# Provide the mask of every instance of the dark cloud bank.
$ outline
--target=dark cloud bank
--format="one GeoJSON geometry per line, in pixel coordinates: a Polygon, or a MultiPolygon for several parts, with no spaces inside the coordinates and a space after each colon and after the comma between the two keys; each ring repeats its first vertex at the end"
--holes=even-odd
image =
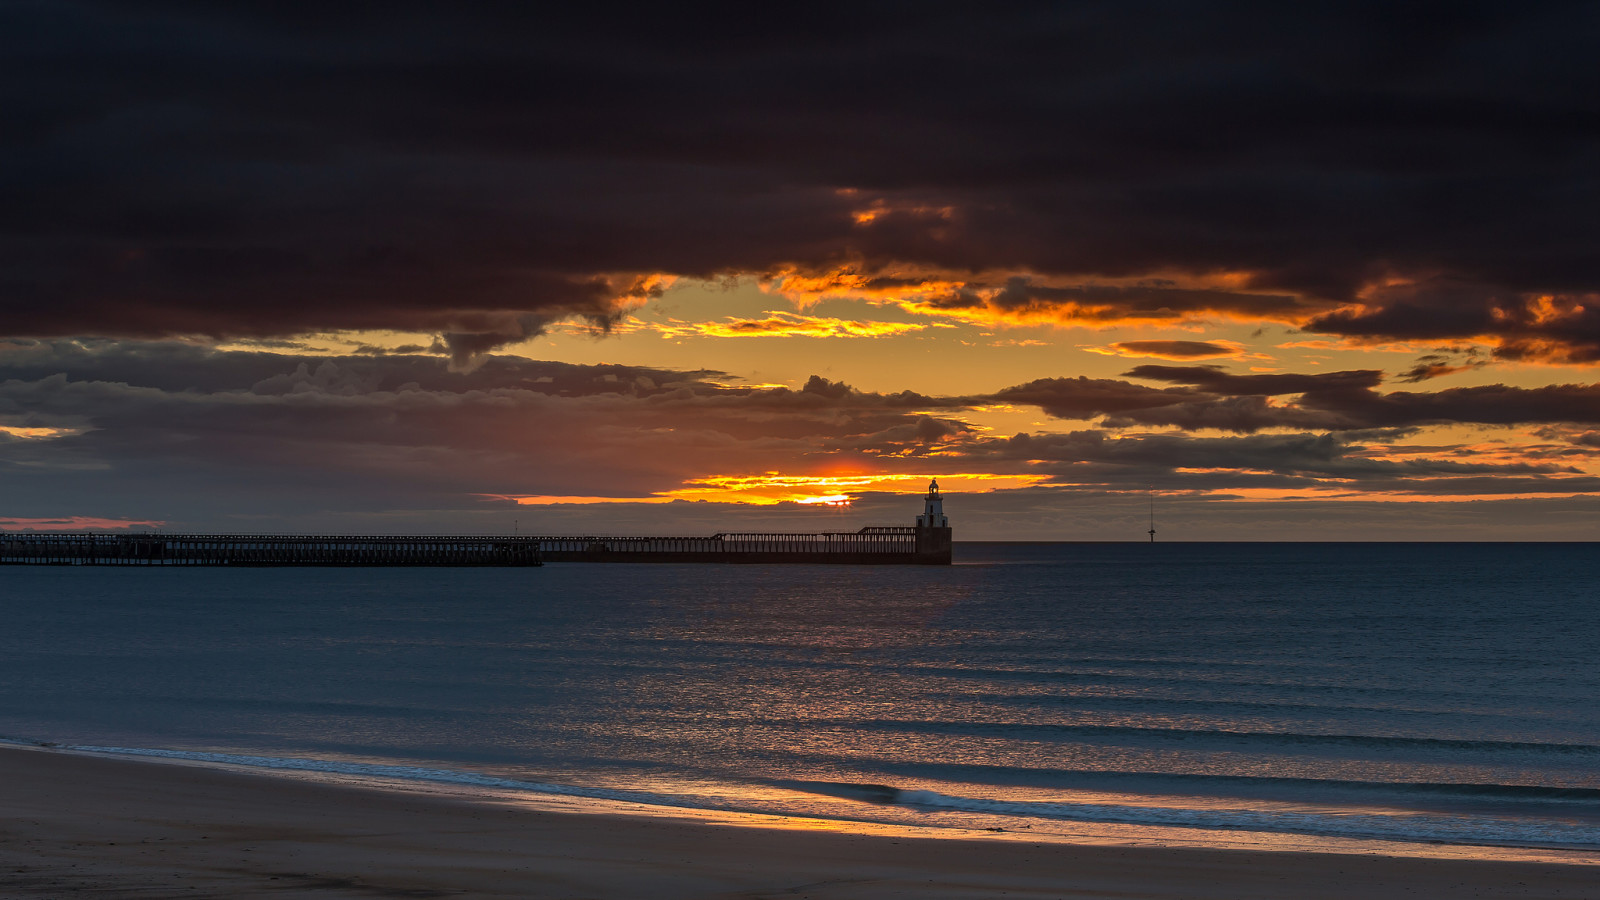
{"type": "MultiPolygon", "coordinates": [[[[1095,537],[1096,522],[1132,516],[1145,487],[1246,500],[1257,490],[1488,497],[1545,493],[1600,494],[1600,481],[1576,467],[1597,452],[1591,428],[1600,412],[1593,390],[1577,387],[1468,389],[1431,394],[1375,394],[1376,372],[1237,377],[1205,366],[1139,366],[1129,376],[1172,385],[1158,388],[1128,380],[1049,379],[968,398],[868,392],[815,376],[799,389],[748,387],[722,373],[555,363],[495,355],[472,373],[451,372],[445,359],[422,356],[296,358],[276,353],[225,352],[177,342],[18,340],[0,346],[0,427],[54,430],[53,437],[0,435],[0,474],[8,485],[8,516],[87,514],[250,531],[339,525],[354,530],[502,529],[517,516],[545,527],[726,528],[730,523],[791,530],[839,527],[822,511],[791,506],[754,510],[686,504],[640,510],[609,507],[514,509],[504,495],[645,498],[709,474],[822,474],[848,469],[922,474],[980,472],[1041,477],[1041,487],[970,500],[972,536],[1026,537],[1035,512],[1056,509],[1043,535],[1095,537]],[[1544,423],[1549,440],[1501,459],[1451,445],[1396,455],[1390,446],[1426,422],[1544,423]],[[993,436],[968,423],[973,408],[1001,403],[1030,407],[1086,426],[1067,433],[993,436]],[[1114,433],[1107,427],[1153,421],[1180,425],[1180,431],[1114,433]],[[1340,421],[1324,430],[1290,430],[1296,421],[1340,421]],[[1218,420],[1233,422],[1236,435],[1215,435],[1218,420]]],[[[861,512],[892,522],[908,514],[905,498],[868,495],[861,512]]],[[[1241,509],[1233,536],[1251,536],[1255,514],[1241,509]]]]}
{"type": "Polygon", "coordinates": [[[442,333],[459,361],[568,316],[604,323],[651,288],[634,277],[651,271],[693,276],[849,265],[884,276],[910,264],[966,273],[1009,270],[1080,277],[1245,271],[1247,292],[1049,287],[1020,275],[993,301],[998,311],[1091,300],[1145,316],[1194,309],[1303,321],[1330,334],[1430,338],[1499,336],[1503,355],[1593,360],[1600,352],[1595,160],[1600,154],[1600,10],[1592,4],[1191,3],[1047,4],[812,4],[776,14],[770,7],[629,9],[513,4],[94,3],[37,1],[0,8],[0,109],[0,315],[8,335],[285,335],[320,329],[390,327],[442,333]],[[1406,286],[1357,294],[1396,275],[1406,286]]]}

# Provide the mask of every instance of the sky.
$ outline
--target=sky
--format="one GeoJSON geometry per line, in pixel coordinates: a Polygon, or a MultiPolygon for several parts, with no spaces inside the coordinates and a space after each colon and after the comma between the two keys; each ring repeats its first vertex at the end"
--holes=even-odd
{"type": "Polygon", "coordinates": [[[842,4],[549,8],[544,4],[85,2],[5,0],[0,23],[0,529],[358,533],[704,534],[739,530],[822,531],[911,522],[929,478],[938,477],[958,540],[1144,540],[1152,512],[1160,540],[1600,540],[1600,6],[1590,3],[1370,3],[842,4]]]}

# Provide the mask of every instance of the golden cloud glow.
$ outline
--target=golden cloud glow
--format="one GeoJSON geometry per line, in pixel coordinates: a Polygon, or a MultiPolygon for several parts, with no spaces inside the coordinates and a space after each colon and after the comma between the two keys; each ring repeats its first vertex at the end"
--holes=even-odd
{"type": "MultiPolygon", "coordinates": [[[[1219,321],[1243,323],[1276,322],[1300,325],[1317,312],[1282,294],[1257,294],[1247,289],[1250,273],[1230,272],[1202,275],[1149,276],[1137,279],[1097,278],[1091,283],[1018,272],[953,273],[923,268],[867,275],[851,265],[820,273],[786,268],[761,279],[762,290],[784,296],[802,308],[827,299],[848,299],[895,306],[912,314],[983,326],[1039,326],[1105,328],[1124,326],[1198,326],[1219,321]]],[[[870,208],[860,214],[868,224],[882,214],[870,208]]]]}
{"type": "MultiPolygon", "coordinates": [[[[619,503],[665,503],[677,500],[766,505],[789,502],[813,505],[849,505],[859,494],[871,492],[917,494],[924,493],[932,474],[848,474],[813,476],[767,472],[753,475],[710,476],[686,481],[684,487],[643,497],[609,497],[530,495],[483,495],[492,499],[511,500],[520,505],[619,503]]],[[[936,474],[942,489],[952,493],[985,493],[997,490],[1024,488],[1050,481],[1046,475],[1003,475],[987,473],[936,474]]]]}
{"type": "Polygon", "coordinates": [[[893,278],[880,278],[866,275],[847,266],[819,274],[802,273],[793,269],[784,269],[763,279],[759,285],[763,291],[780,295],[803,308],[828,299],[849,299],[902,305],[918,297],[951,294],[964,287],[967,282],[931,274],[926,275],[910,274],[893,278]]]}
{"type": "Polygon", "coordinates": [[[849,495],[840,493],[804,498],[796,501],[803,504],[812,505],[847,506],[851,503],[853,498],[849,495]]]}
{"type": "Polygon", "coordinates": [[[1336,350],[1351,349],[1351,346],[1346,344],[1342,341],[1326,340],[1307,340],[1282,343],[1274,345],[1279,349],[1301,349],[1336,350]]]}
{"type": "Polygon", "coordinates": [[[1333,351],[1372,351],[1408,354],[1420,354],[1446,352],[1467,353],[1471,351],[1474,342],[1453,341],[1445,342],[1424,342],[1398,341],[1381,338],[1365,338],[1358,336],[1344,336],[1336,339],[1320,339],[1286,342],[1273,345],[1276,349],[1303,349],[1333,351]]]}
{"type": "Polygon", "coordinates": [[[660,497],[610,497],[559,495],[529,495],[483,494],[481,496],[487,499],[510,501],[520,505],[538,506],[567,504],[580,505],[615,503],[670,503],[672,498],[660,497]]]}
{"type": "MultiPolygon", "coordinates": [[[[829,476],[796,476],[768,472],[759,475],[715,476],[687,481],[686,487],[661,494],[675,499],[720,501],[768,505],[784,502],[817,503],[853,500],[858,493],[874,492],[919,494],[926,490],[930,474],[845,474],[829,476]]],[[[1001,489],[1026,487],[1047,481],[1049,477],[1040,475],[999,475],[987,473],[938,474],[942,489],[956,493],[980,493],[1001,489]]]]}
{"type": "Polygon", "coordinates": [[[74,435],[82,433],[84,429],[68,427],[44,427],[0,425],[0,434],[8,435],[13,438],[24,440],[46,440],[74,435]]]}
{"type": "Polygon", "coordinates": [[[674,286],[680,276],[662,272],[656,272],[635,276],[627,288],[620,294],[618,299],[626,298],[641,303],[664,292],[674,286]]]}
{"type": "Polygon", "coordinates": [[[642,324],[639,330],[651,330],[670,338],[699,337],[874,337],[919,331],[929,327],[925,324],[854,320],[811,316],[768,310],[764,319],[745,319],[733,318],[720,322],[684,322],[676,319],[663,324],[642,324]]]}

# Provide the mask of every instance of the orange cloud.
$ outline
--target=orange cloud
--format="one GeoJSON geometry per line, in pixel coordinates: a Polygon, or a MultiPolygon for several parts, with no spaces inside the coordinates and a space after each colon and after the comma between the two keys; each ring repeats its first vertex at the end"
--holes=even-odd
{"type": "MultiPolygon", "coordinates": [[[[817,503],[847,501],[864,492],[921,493],[927,488],[930,475],[853,474],[828,476],[793,476],[770,471],[759,475],[714,476],[686,481],[686,487],[662,494],[677,499],[734,502],[768,505],[783,502],[817,503]]],[[[939,475],[945,489],[955,492],[978,493],[1005,487],[1021,487],[1046,481],[1046,476],[1000,475],[985,473],[939,475]]]]}
{"type": "Polygon", "coordinates": [[[851,216],[853,222],[858,226],[869,226],[888,217],[897,217],[948,222],[956,217],[956,208],[948,205],[936,206],[913,204],[895,204],[880,198],[874,200],[866,206],[852,211],[851,216]]]}
{"type": "Polygon", "coordinates": [[[828,299],[850,299],[903,305],[923,296],[947,294],[964,288],[967,282],[935,273],[910,273],[894,276],[868,275],[847,266],[835,270],[817,273],[802,272],[796,269],[783,269],[764,278],[760,284],[762,290],[783,296],[803,308],[828,299]]]}
{"type": "Polygon", "coordinates": [[[1474,345],[1457,341],[1441,342],[1407,341],[1351,336],[1325,340],[1317,339],[1279,343],[1273,346],[1278,349],[1304,349],[1334,351],[1372,351],[1402,353],[1421,353],[1443,352],[1470,353],[1474,345]]]}
{"type": "Polygon", "coordinates": [[[1104,355],[1124,357],[1158,358],[1179,361],[1185,360],[1242,356],[1245,351],[1243,345],[1230,341],[1145,340],[1117,342],[1105,347],[1083,347],[1087,351],[1104,355]]]}
{"type": "Polygon", "coordinates": [[[1352,349],[1353,345],[1349,345],[1341,341],[1323,340],[1309,340],[1281,343],[1274,346],[1278,349],[1302,349],[1335,350],[1352,349]]]}
{"type": "Polygon", "coordinates": [[[1519,290],[1510,286],[1476,282],[1446,274],[1430,273],[1411,278],[1389,278],[1366,285],[1358,296],[1360,302],[1345,304],[1305,323],[1307,330],[1339,335],[1368,347],[1379,341],[1429,341],[1442,350],[1446,343],[1471,342],[1491,349],[1494,358],[1517,362],[1550,365],[1585,365],[1600,362],[1600,328],[1600,292],[1549,293],[1519,290]]]}
{"type": "MultiPolygon", "coordinates": [[[[787,475],[777,472],[765,472],[760,474],[711,476],[684,481],[684,487],[643,497],[574,497],[543,495],[485,495],[526,505],[613,503],[665,503],[677,500],[743,504],[764,506],[786,503],[845,505],[862,493],[888,493],[919,494],[926,490],[931,474],[887,474],[787,475]]],[[[937,475],[943,489],[953,493],[981,493],[1034,486],[1051,480],[1049,475],[1038,474],[955,473],[937,475]]]]}
{"type": "Polygon", "coordinates": [[[723,322],[683,322],[675,319],[669,324],[641,326],[669,337],[873,337],[907,333],[926,329],[926,324],[854,320],[809,316],[779,311],[767,311],[765,319],[744,319],[732,318],[723,322]]]}
{"type": "Polygon", "coordinates": [[[916,269],[872,274],[848,265],[829,271],[818,272],[784,269],[763,279],[762,289],[785,296],[802,307],[824,299],[845,298],[894,305],[914,314],[984,325],[1043,325],[1102,328],[1121,325],[1198,323],[1218,319],[1243,322],[1274,321],[1298,325],[1329,309],[1327,304],[1309,302],[1295,295],[1256,293],[1240,288],[1249,281],[1246,273],[1232,272],[1178,279],[1150,278],[1134,281],[1107,279],[1088,284],[1016,272],[982,272],[975,275],[916,269]]]}
{"type": "Polygon", "coordinates": [[[85,429],[68,427],[41,427],[0,425],[0,434],[23,440],[46,440],[74,435],[82,433],[85,429]]]}
{"type": "Polygon", "coordinates": [[[657,497],[617,497],[550,495],[526,495],[484,494],[479,496],[489,499],[510,501],[520,505],[538,506],[567,504],[582,505],[616,503],[664,503],[671,502],[671,498],[657,497]]]}

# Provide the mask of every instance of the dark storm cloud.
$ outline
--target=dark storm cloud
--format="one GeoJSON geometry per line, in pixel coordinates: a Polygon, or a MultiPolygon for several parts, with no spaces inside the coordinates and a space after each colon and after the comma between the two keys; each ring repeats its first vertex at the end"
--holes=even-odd
{"type": "Polygon", "coordinates": [[[1562,384],[1523,388],[1496,384],[1426,393],[1397,391],[1382,395],[1366,390],[1308,393],[1300,400],[1303,406],[1349,417],[1366,423],[1368,427],[1385,427],[1460,423],[1494,425],[1562,423],[1600,424],[1600,384],[1562,384]]]}
{"type": "Polygon", "coordinates": [[[774,21],[766,7],[615,11],[593,6],[40,2],[0,10],[0,100],[8,120],[0,148],[0,331],[14,335],[285,335],[332,328],[399,328],[444,334],[458,365],[565,316],[605,323],[651,289],[640,273],[697,275],[853,266],[887,275],[905,266],[1136,278],[1164,272],[1243,273],[1240,293],[1060,288],[1027,279],[1003,286],[997,310],[1089,303],[1151,316],[1193,310],[1272,319],[1314,316],[1392,273],[1435,276],[1513,300],[1395,299],[1318,318],[1314,327],[1349,335],[1484,333],[1486,309],[1510,309],[1517,324],[1502,352],[1594,358],[1587,314],[1559,328],[1516,307],[1530,296],[1591,294],[1599,286],[1592,163],[1600,146],[1600,70],[1591,63],[1600,13],[1593,4],[1021,4],[983,10],[955,4],[805,5],[774,21]]]}
{"type": "Polygon", "coordinates": [[[867,392],[816,376],[798,389],[753,387],[714,372],[687,372],[612,365],[582,366],[495,356],[470,373],[452,372],[443,358],[401,356],[322,358],[222,351],[178,342],[19,340],[0,344],[0,467],[11,515],[54,515],[52,508],[93,508],[106,515],[108,498],[143,495],[149,518],[174,519],[219,504],[259,510],[454,508],[478,504],[480,495],[531,494],[646,497],[709,474],[807,470],[825,461],[852,460],[879,453],[911,461],[970,433],[959,417],[928,414],[928,408],[961,409],[959,400],[867,392]],[[48,429],[55,435],[27,438],[4,429],[48,429]]]}
{"type": "MultiPolygon", "coordinates": [[[[1384,394],[1364,389],[1311,391],[1288,403],[1274,404],[1261,397],[1213,397],[1159,407],[1131,410],[1110,416],[1105,421],[1108,426],[1173,426],[1187,429],[1214,428],[1243,432],[1272,428],[1299,428],[1355,430],[1461,424],[1510,426],[1559,423],[1600,425],[1600,385],[1567,384],[1530,388],[1495,385],[1450,389],[1433,393],[1395,392],[1384,394]]],[[[1066,418],[1089,418],[1085,416],[1062,416],[1066,418]]]]}
{"type": "MultiPolygon", "coordinates": [[[[1133,286],[1082,285],[1064,287],[1044,285],[1029,277],[1018,276],[1009,278],[994,290],[981,293],[970,288],[930,297],[923,303],[928,310],[951,312],[984,313],[999,318],[1033,318],[1110,323],[1129,319],[1150,320],[1174,320],[1205,313],[1222,314],[1245,319],[1293,320],[1321,310],[1321,305],[1281,294],[1258,294],[1218,290],[1186,289],[1161,280],[1133,286]]],[[[886,289],[905,285],[906,279],[882,278],[867,282],[869,288],[886,289]]]]}
{"type": "Polygon", "coordinates": [[[362,530],[473,525],[510,514],[485,507],[508,495],[649,497],[707,476],[773,472],[989,473],[1047,479],[1043,490],[1088,497],[1142,490],[1145,485],[1217,495],[1254,490],[1458,494],[1578,493],[1596,490],[1595,480],[1568,465],[1587,440],[1580,420],[1550,426],[1559,444],[1523,459],[1487,457],[1460,447],[1395,447],[1406,426],[1356,430],[1374,421],[1440,421],[1497,408],[1523,422],[1567,410],[1600,418],[1595,389],[1568,386],[1539,393],[1508,388],[1378,395],[1346,372],[1312,378],[1309,390],[1285,406],[1267,406],[1260,382],[1227,380],[1210,367],[1161,367],[1167,379],[1208,384],[1157,389],[1114,380],[1054,379],[1018,386],[994,396],[944,397],[866,391],[815,375],[796,389],[748,386],[721,373],[607,365],[585,366],[494,356],[467,374],[432,356],[295,357],[281,353],[228,351],[182,342],[15,340],[0,344],[0,477],[7,483],[7,515],[16,518],[87,515],[258,530],[295,522],[359,522],[362,530]],[[1196,424],[1248,432],[1260,427],[1320,429],[1315,417],[1344,422],[1349,431],[1214,437],[1177,433],[1118,435],[1099,429],[997,438],[963,420],[970,408],[999,402],[1034,404],[1068,418],[1176,416],[1246,404],[1265,425],[1196,424]],[[1350,408],[1329,411],[1304,405],[1337,400],[1350,408]]]}
{"type": "Polygon", "coordinates": [[[463,392],[515,388],[568,396],[623,393],[649,395],[670,392],[686,385],[704,391],[749,392],[726,373],[704,370],[686,371],[615,365],[586,366],[512,356],[490,356],[473,372],[451,371],[444,359],[396,353],[366,354],[350,359],[302,356],[286,348],[221,351],[200,343],[173,341],[138,341],[99,339],[0,339],[0,379],[36,380],[61,373],[76,381],[120,382],[167,391],[217,392],[243,390],[284,394],[302,384],[325,388],[315,380],[317,371],[340,373],[337,377],[354,379],[363,390],[397,390],[408,384],[427,391],[463,392]]]}
{"type": "Polygon", "coordinates": [[[913,421],[897,421],[889,427],[875,433],[854,435],[841,439],[826,442],[823,447],[830,451],[863,451],[878,455],[897,455],[902,458],[926,458],[928,453],[936,451],[949,451],[952,446],[945,442],[975,433],[969,425],[957,419],[921,415],[913,421]]]}
{"type": "Polygon", "coordinates": [[[1143,356],[1152,356],[1176,359],[1192,359],[1239,355],[1239,348],[1213,342],[1177,340],[1140,340],[1117,342],[1111,345],[1112,349],[1126,355],[1143,356]]]}
{"type": "Polygon", "coordinates": [[[1274,404],[1262,396],[1221,396],[1109,415],[1103,421],[1104,426],[1116,428],[1141,427],[1174,427],[1186,430],[1214,429],[1242,433],[1251,433],[1267,429],[1284,428],[1339,431],[1371,428],[1369,423],[1342,414],[1306,408],[1299,405],[1274,404]]]}
{"type": "Polygon", "coordinates": [[[1126,376],[1181,383],[1184,387],[1154,388],[1114,379],[1067,378],[1043,379],[998,391],[990,399],[1001,402],[1034,405],[1055,418],[1090,419],[1104,416],[1108,426],[1174,426],[1187,429],[1218,429],[1250,433],[1267,428],[1344,429],[1370,428],[1375,426],[1342,410],[1311,408],[1301,405],[1268,404],[1268,395],[1322,392],[1364,394],[1382,381],[1382,372],[1364,371],[1310,374],[1236,375],[1214,366],[1142,365],[1130,370],[1126,376]]]}
{"type": "Polygon", "coordinates": [[[1272,428],[1355,430],[1460,424],[1464,425],[1600,424],[1600,385],[1562,384],[1530,388],[1496,385],[1449,389],[1436,392],[1378,391],[1384,374],[1376,369],[1308,374],[1297,373],[1237,375],[1216,366],[1141,365],[1125,373],[1129,377],[1178,383],[1181,387],[1157,389],[1111,379],[1044,379],[999,391],[990,399],[1038,406],[1049,415],[1065,419],[1089,419],[1103,416],[1110,427],[1157,426],[1251,432],[1272,428]],[[1279,395],[1299,395],[1281,403],[1267,399],[1279,395]]]}
{"type": "Polygon", "coordinates": [[[1418,358],[1412,367],[1397,377],[1397,381],[1408,383],[1417,383],[1456,373],[1486,366],[1489,360],[1474,348],[1461,353],[1440,352],[1427,354],[1418,358]]]}
{"type": "Polygon", "coordinates": [[[1059,378],[1041,379],[995,392],[993,399],[1000,402],[1033,405],[1058,418],[1082,419],[1140,409],[1167,407],[1195,399],[1206,399],[1206,394],[1186,388],[1156,389],[1112,379],[1096,379],[1080,376],[1076,378],[1059,378]]]}
{"type": "Polygon", "coordinates": [[[1060,434],[1020,434],[1008,439],[978,442],[966,449],[970,455],[1000,462],[1026,460],[1034,470],[1053,473],[1062,483],[1094,487],[1138,488],[1158,479],[1166,489],[1203,490],[1235,490],[1247,488],[1339,488],[1369,491],[1402,490],[1409,493],[1516,493],[1551,490],[1582,492],[1600,490],[1600,479],[1580,475],[1576,469],[1552,463],[1464,461],[1442,457],[1396,459],[1372,458],[1369,444],[1332,434],[1284,434],[1213,438],[1174,434],[1118,436],[1097,429],[1060,434]],[[1473,491],[1463,489],[1467,479],[1479,479],[1473,491]]]}
{"type": "MultiPolygon", "coordinates": [[[[1116,379],[1068,378],[1040,379],[985,395],[940,398],[912,391],[869,392],[813,374],[800,388],[750,386],[725,373],[604,364],[584,365],[491,355],[473,372],[452,371],[444,358],[421,356],[299,357],[279,351],[223,351],[189,342],[14,339],[0,342],[0,382],[34,384],[57,376],[69,384],[107,384],[174,397],[291,397],[312,404],[359,396],[374,407],[408,396],[411,401],[521,403],[536,397],[625,401],[631,421],[669,428],[679,416],[684,423],[715,420],[717,429],[744,439],[768,435],[776,439],[825,438],[860,447],[925,444],[968,434],[962,411],[997,403],[1033,406],[1056,418],[1074,420],[1102,418],[1109,427],[1167,426],[1248,433],[1273,428],[1348,432],[1359,439],[1375,435],[1374,429],[1403,429],[1442,424],[1594,426],[1600,423],[1600,385],[1565,384],[1531,388],[1491,385],[1431,392],[1378,392],[1382,373],[1372,370],[1306,374],[1234,374],[1215,366],[1140,365],[1126,372],[1127,377],[1178,383],[1176,387],[1156,388],[1116,379]],[[1273,395],[1293,395],[1278,403],[1267,400],[1273,395]]],[[[41,396],[26,410],[32,415],[76,416],[84,410],[47,404],[41,396]]]]}
{"type": "Polygon", "coordinates": [[[1512,360],[1529,359],[1569,363],[1592,363],[1600,359],[1600,291],[1591,283],[1589,289],[1548,292],[1521,290],[1514,287],[1436,279],[1375,290],[1360,307],[1329,312],[1309,320],[1306,329],[1358,338],[1448,341],[1465,338],[1485,338],[1495,343],[1494,356],[1512,360]]]}
{"type": "Polygon", "coordinates": [[[1138,366],[1125,373],[1126,377],[1165,381],[1194,386],[1206,391],[1233,396],[1298,394],[1309,392],[1375,388],[1383,381],[1383,372],[1376,370],[1358,370],[1311,374],[1272,374],[1236,375],[1216,366],[1169,366],[1150,364],[1138,366]]]}

